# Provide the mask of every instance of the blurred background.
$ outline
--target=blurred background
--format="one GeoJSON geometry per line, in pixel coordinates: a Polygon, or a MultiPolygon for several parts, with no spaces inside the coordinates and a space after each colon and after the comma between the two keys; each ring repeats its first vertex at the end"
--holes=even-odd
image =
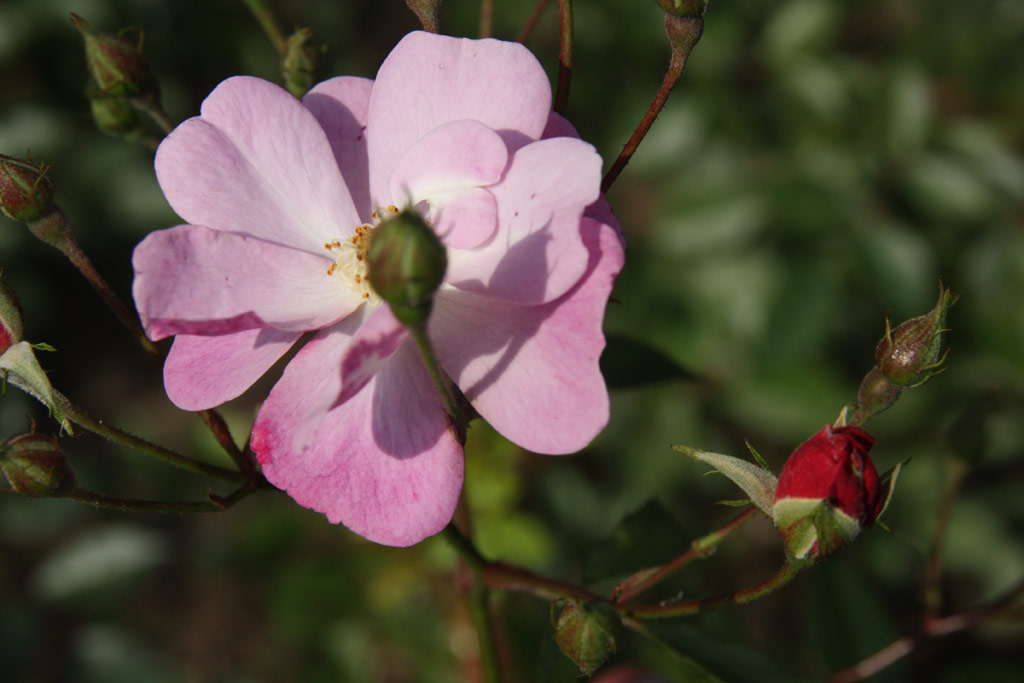
{"type": "MultiPolygon", "coordinates": [[[[1019,0],[850,0],[712,1],[703,35],[667,108],[609,196],[627,239],[627,260],[605,322],[611,345],[602,361],[612,388],[612,424],[584,453],[559,459],[528,454],[475,422],[467,449],[467,497],[482,552],[556,578],[606,590],[632,570],[669,559],[736,514],[715,501],[739,497],[730,483],[668,448],[675,442],[743,457],[748,439],[777,472],[790,451],[852,401],[885,326],[931,309],[941,281],[963,295],[950,314],[950,368],[870,423],[879,471],[910,458],[884,522],[848,549],[759,603],[684,620],[678,632],[685,658],[627,631],[613,665],[636,664],[671,681],[740,680],[720,659],[749,662],[752,680],[818,679],[855,663],[918,625],[922,611],[922,577],[951,470],[964,469],[943,551],[943,613],[965,612],[1001,595],[1024,578],[1024,6],[1019,0]]],[[[437,682],[474,679],[476,636],[453,575],[455,556],[439,538],[402,550],[374,546],[277,493],[262,493],[223,513],[193,516],[118,514],[67,501],[0,496],[0,678],[13,681],[158,682],[342,681],[437,682]]],[[[149,231],[177,224],[154,179],[150,149],[97,133],[90,118],[82,44],[68,17],[76,11],[102,32],[136,26],[174,122],[196,114],[204,95],[228,75],[251,74],[280,82],[276,53],[241,0],[0,0],[0,153],[45,159],[81,245],[121,295],[130,296],[132,247],[149,231]]],[[[61,255],[0,215],[0,268],[23,302],[27,338],[59,349],[40,358],[56,387],[98,417],[197,457],[228,464],[199,421],[166,401],[159,372],[61,255]]],[[[576,53],[568,117],[611,163],[660,85],[669,54],[660,10],[652,1],[589,0],[575,3],[576,53]]],[[[320,74],[370,76],[401,36],[419,25],[401,0],[270,2],[285,27],[310,26],[327,49],[320,74]]],[[[924,645],[874,681],[1024,681],[1024,625],[1003,619],[924,645]]],[[[115,496],[192,501],[227,489],[85,434],[61,440],[82,485],[115,496]]],[[[711,557],[691,566],[649,599],[728,592],[771,574],[783,558],[775,530],[763,519],[752,522],[711,557]]],[[[552,643],[548,604],[527,595],[499,594],[500,637],[513,682],[579,680],[552,643]]],[[[43,409],[14,388],[0,399],[0,436],[56,428],[43,409]]],[[[278,369],[224,411],[237,438],[243,441],[278,369]]],[[[475,0],[445,0],[440,20],[446,34],[477,36],[481,9],[475,0]]],[[[558,53],[556,3],[550,3],[528,44],[554,78],[558,53]]],[[[533,0],[495,0],[493,34],[514,40],[533,8],[533,0]]]]}

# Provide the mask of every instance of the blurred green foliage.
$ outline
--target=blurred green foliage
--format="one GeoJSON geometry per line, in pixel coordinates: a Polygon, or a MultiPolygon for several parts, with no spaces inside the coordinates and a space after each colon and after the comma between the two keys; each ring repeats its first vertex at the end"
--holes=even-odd
{"type": "MultiPolygon", "coordinates": [[[[467,450],[467,497],[482,552],[561,579],[582,582],[597,557],[612,572],[609,537],[671,544],[651,557],[672,556],[735,513],[713,502],[737,496],[729,484],[668,448],[674,442],[742,456],[748,438],[777,470],[791,449],[852,401],[888,315],[895,322],[930,309],[941,279],[963,296],[950,315],[951,367],[870,424],[880,471],[911,457],[885,520],[894,533],[875,529],[842,554],[763,602],[675,624],[662,637],[684,639],[683,660],[627,631],[615,663],[639,663],[675,681],[736,680],[770,660],[774,675],[817,678],[858,661],[913,627],[921,613],[920,581],[941,503],[948,458],[969,462],[944,551],[946,612],[969,610],[1024,577],[1024,50],[1024,5],[1015,0],[740,1],[710,4],[705,32],[674,95],[609,198],[622,222],[629,255],[605,327],[617,340],[602,362],[614,382],[611,424],[589,449],[574,457],[548,458],[521,452],[483,425],[473,425],[467,450]],[[616,523],[653,500],[661,507],[646,537],[616,523]]],[[[394,681],[439,682],[472,678],[476,636],[453,575],[454,554],[436,538],[406,551],[374,546],[271,492],[220,515],[180,517],[114,515],[68,502],[0,497],[0,671],[6,681],[394,681]]],[[[177,223],[153,179],[151,151],[96,133],[89,117],[81,43],[67,15],[73,10],[101,30],[138,26],[167,111],[176,122],[197,113],[201,100],[223,77],[243,73],[279,80],[275,52],[241,1],[7,0],[0,7],[0,152],[45,158],[82,246],[121,294],[130,293],[130,250],[148,231],[177,223]]],[[[161,442],[214,460],[223,458],[197,421],[169,406],[154,368],[66,263],[11,221],[0,219],[0,267],[24,303],[27,337],[59,348],[45,359],[53,382],[96,415],[161,442]]],[[[661,12],[654,2],[594,0],[576,3],[577,43],[568,117],[610,163],[649,104],[668,62],[661,12]]],[[[371,75],[399,37],[417,25],[401,0],[271,2],[286,27],[310,25],[327,47],[321,75],[371,75]]],[[[1024,628],[1001,622],[923,649],[885,673],[885,680],[1019,680],[1024,678],[1024,628]]],[[[82,483],[105,492],[165,499],[202,499],[209,484],[84,435],[63,443],[82,483]]],[[[758,521],[650,598],[731,591],[770,574],[782,556],[772,527],[758,521]]],[[[575,680],[574,668],[554,665],[546,605],[526,595],[499,595],[505,657],[518,680],[575,680]]],[[[0,402],[2,436],[49,424],[40,408],[13,389],[0,402]]],[[[477,1],[447,0],[440,16],[446,33],[473,36],[479,23],[477,1]]],[[[528,44],[554,77],[557,64],[557,19],[551,6],[528,44]]],[[[532,0],[495,0],[494,35],[511,40],[527,18],[532,0]]],[[[245,434],[272,377],[224,410],[238,438],[245,434]]]]}

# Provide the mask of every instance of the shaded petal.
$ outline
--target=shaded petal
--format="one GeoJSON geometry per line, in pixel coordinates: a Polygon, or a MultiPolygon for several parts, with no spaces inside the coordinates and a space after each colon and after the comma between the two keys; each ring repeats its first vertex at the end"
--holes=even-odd
{"type": "Polygon", "coordinates": [[[480,246],[494,235],[497,227],[498,215],[497,203],[492,193],[482,187],[451,193],[451,199],[446,195],[432,194],[431,204],[437,203],[438,210],[430,212],[435,223],[434,228],[446,246],[451,249],[466,249],[480,246]]]}
{"type": "Polygon", "coordinates": [[[446,282],[464,290],[527,305],[548,302],[561,296],[578,281],[587,267],[588,253],[580,237],[579,221],[585,207],[598,198],[601,160],[590,144],[571,138],[553,138],[528,145],[517,152],[502,182],[490,189],[497,201],[499,226],[495,238],[479,249],[450,251],[446,282]]]}
{"type": "Polygon", "coordinates": [[[340,170],[362,222],[368,222],[373,208],[370,201],[368,159],[365,132],[370,95],[373,84],[371,79],[344,76],[330,79],[314,86],[303,98],[303,103],[313,114],[324,130],[331,145],[337,165],[340,170]]]}
{"type": "Polygon", "coordinates": [[[508,161],[508,154],[505,144],[497,133],[477,121],[461,120],[443,124],[416,141],[403,155],[391,177],[391,197],[394,203],[405,204],[411,199],[413,203],[430,198],[431,193],[473,188],[495,184],[500,179],[508,161]]]}
{"type": "Polygon", "coordinates": [[[461,490],[463,475],[462,449],[447,429],[443,410],[413,345],[405,344],[361,391],[325,414],[308,449],[296,450],[292,443],[293,425],[310,410],[309,385],[338,381],[338,373],[324,373],[321,362],[327,359],[323,354],[297,355],[261,410],[253,430],[252,444],[268,480],[289,493],[299,504],[324,513],[332,523],[339,523],[374,542],[406,547],[440,531],[450,521],[461,490]]]}
{"type": "Polygon", "coordinates": [[[357,330],[345,353],[340,364],[342,388],[340,394],[335,403],[340,404],[352,397],[365,386],[398,348],[408,335],[406,328],[395,318],[388,305],[380,305],[357,330]]]}
{"type": "Polygon", "coordinates": [[[438,293],[429,331],[441,363],[480,414],[506,438],[531,451],[549,454],[572,453],[586,446],[608,422],[608,393],[597,361],[605,344],[601,324],[613,282],[623,263],[623,249],[614,228],[583,218],[580,229],[589,258],[586,272],[576,286],[559,300],[542,306],[512,306],[464,292],[448,290],[438,293]]]}
{"type": "Polygon", "coordinates": [[[327,240],[351,234],[359,219],[324,132],[310,111],[285,90],[271,83],[252,77],[233,77],[221,83],[202,104],[201,116],[187,120],[166,137],[158,150],[155,163],[158,181],[172,208],[188,223],[255,236],[266,240],[316,253],[327,240]]]}
{"type": "Polygon", "coordinates": [[[476,120],[501,134],[510,152],[529,141],[538,139],[544,129],[551,106],[551,89],[545,72],[534,56],[521,44],[491,40],[472,40],[415,32],[404,37],[381,66],[374,84],[368,116],[368,136],[372,195],[379,205],[388,203],[391,176],[405,152],[420,138],[444,123],[466,119],[476,120]]]}
{"type": "Polygon", "coordinates": [[[181,409],[193,411],[204,410],[238,397],[258,379],[298,340],[302,333],[265,329],[252,329],[225,335],[209,336],[177,335],[165,362],[163,371],[165,387],[171,401],[181,409]]]}
{"type": "Polygon", "coordinates": [[[274,327],[296,331],[315,329],[328,325],[351,313],[362,301],[360,295],[326,274],[330,261],[326,258],[242,235],[217,231],[199,226],[179,226],[151,233],[136,248],[133,254],[134,280],[133,295],[147,333],[153,340],[176,334],[220,334],[259,327],[274,327]]]}

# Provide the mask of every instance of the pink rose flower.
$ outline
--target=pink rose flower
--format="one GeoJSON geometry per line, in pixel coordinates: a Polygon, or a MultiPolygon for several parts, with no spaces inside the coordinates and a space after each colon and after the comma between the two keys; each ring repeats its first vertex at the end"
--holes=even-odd
{"type": "Polygon", "coordinates": [[[608,421],[608,396],[597,362],[605,341],[600,327],[612,284],[624,261],[618,224],[599,193],[601,160],[564,119],[550,112],[551,88],[538,61],[519,43],[459,39],[418,32],[406,36],[386,59],[374,80],[343,76],[320,83],[299,101],[274,84],[241,76],[223,81],[203,103],[200,116],[186,121],[165,139],[156,156],[157,178],[171,206],[187,224],[152,233],[135,248],[133,294],[145,328],[152,340],[176,336],[164,369],[165,388],[174,404],[191,411],[212,407],[242,394],[308,331],[317,331],[290,362],[258,413],[250,442],[267,478],[302,504],[378,543],[405,546],[440,531],[452,516],[463,482],[463,455],[412,340],[368,286],[363,256],[368,234],[391,207],[418,206],[447,249],[448,268],[427,327],[440,363],[481,415],[510,440],[531,451],[550,454],[572,453],[586,446],[608,421]]]}

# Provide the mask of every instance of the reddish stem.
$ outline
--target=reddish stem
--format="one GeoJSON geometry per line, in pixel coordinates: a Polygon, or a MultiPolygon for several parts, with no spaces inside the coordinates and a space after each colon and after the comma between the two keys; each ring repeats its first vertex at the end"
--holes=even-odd
{"type": "Polygon", "coordinates": [[[564,115],[567,107],[573,62],[573,27],[572,4],[571,0],[558,0],[560,28],[559,35],[559,67],[558,80],[553,108],[555,112],[564,115]]]}
{"type": "Polygon", "coordinates": [[[549,2],[549,0],[537,0],[537,1],[521,31],[515,40],[521,43],[525,43],[532,34],[549,2]]]}

